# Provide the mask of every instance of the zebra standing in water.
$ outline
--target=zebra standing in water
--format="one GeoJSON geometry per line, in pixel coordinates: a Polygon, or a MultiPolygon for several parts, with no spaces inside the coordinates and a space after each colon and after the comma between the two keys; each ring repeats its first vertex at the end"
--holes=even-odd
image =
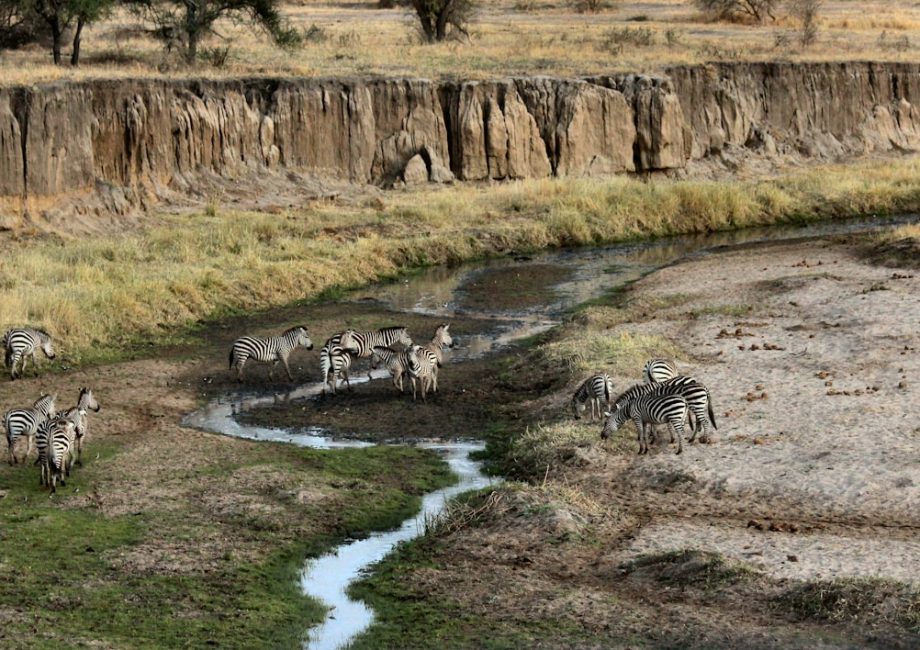
{"type": "Polygon", "coordinates": [[[678,376],[678,372],[674,363],[664,359],[656,358],[648,361],[645,365],[643,372],[643,379],[645,383],[660,383],[678,376]]]}
{"type": "Polygon", "coordinates": [[[615,400],[614,409],[620,408],[630,401],[644,395],[680,394],[687,401],[691,416],[696,420],[692,428],[693,432],[688,442],[693,442],[698,432],[702,429],[704,437],[709,435],[709,423],[717,430],[710,392],[707,387],[692,377],[678,376],[660,383],[637,384],[626,391],[615,400]]]}
{"type": "Polygon", "coordinates": [[[420,373],[418,357],[409,349],[398,352],[388,347],[374,346],[371,361],[371,370],[376,369],[382,362],[390,372],[394,386],[404,393],[404,376],[411,377],[420,373]]]}
{"type": "Polygon", "coordinates": [[[676,432],[678,443],[677,455],[683,452],[683,429],[689,413],[688,402],[679,394],[645,394],[632,399],[625,403],[613,413],[604,413],[607,418],[601,433],[602,439],[606,439],[630,419],[634,421],[638,432],[639,454],[648,454],[647,426],[651,427],[657,424],[668,424],[673,436],[676,432]]]}
{"type": "Polygon", "coordinates": [[[31,451],[33,444],[33,440],[41,424],[50,418],[55,411],[55,405],[56,395],[44,395],[33,403],[33,407],[18,409],[12,409],[7,412],[4,419],[7,435],[10,466],[19,462],[14,450],[15,444],[20,437],[27,437],[27,450],[21,461],[25,462],[31,451]]]}
{"type": "Polygon", "coordinates": [[[343,334],[337,334],[327,340],[320,352],[320,366],[324,385],[323,392],[325,396],[326,386],[330,387],[332,393],[336,394],[340,377],[344,379],[350,391],[351,389],[348,373],[352,362],[352,354],[340,344],[343,334]]]}
{"type": "Polygon", "coordinates": [[[27,358],[31,358],[33,366],[37,366],[35,352],[40,348],[48,359],[54,359],[56,355],[50,335],[42,329],[28,328],[15,328],[7,331],[2,339],[5,349],[5,364],[10,370],[11,379],[22,378],[25,369],[27,358]],[[16,367],[21,364],[18,374],[16,367]]]}
{"type": "Polygon", "coordinates": [[[609,408],[611,400],[611,395],[614,383],[606,371],[592,376],[585,380],[578,388],[574,394],[571,402],[575,418],[580,420],[579,407],[590,401],[592,422],[595,418],[600,419],[602,411],[601,406],[601,401],[605,402],[609,408]]]}
{"type": "MultiPolygon", "coordinates": [[[[408,348],[414,344],[406,327],[398,326],[368,331],[357,331],[353,329],[348,329],[338,335],[338,344],[359,359],[372,357],[374,347],[391,347],[396,343],[400,343],[408,348]]],[[[370,370],[367,375],[370,377],[370,370]]]]}
{"type": "Polygon", "coordinates": [[[242,381],[243,368],[247,360],[251,358],[259,362],[272,363],[268,379],[273,380],[273,374],[276,367],[279,362],[283,363],[289,381],[294,381],[288,363],[288,359],[293,349],[297,347],[303,347],[309,350],[313,349],[313,344],[307,333],[306,326],[297,326],[289,329],[278,336],[264,338],[251,336],[245,336],[238,339],[232,345],[229,356],[229,369],[236,367],[238,381],[242,381]]]}

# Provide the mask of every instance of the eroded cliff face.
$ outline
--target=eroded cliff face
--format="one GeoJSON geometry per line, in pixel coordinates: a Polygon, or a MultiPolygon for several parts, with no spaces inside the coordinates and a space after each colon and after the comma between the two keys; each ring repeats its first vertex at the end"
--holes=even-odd
{"type": "Polygon", "coordinates": [[[746,155],[780,159],[792,157],[834,159],[877,151],[917,149],[920,139],[920,65],[877,63],[780,64],[774,63],[675,67],[661,76],[615,75],[570,80],[539,77],[477,82],[406,80],[258,79],[227,81],[100,81],[0,89],[0,211],[7,219],[42,211],[94,211],[121,214],[149,206],[163,196],[197,192],[204,178],[227,180],[261,174],[300,179],[292,173],[386,186],[404,181],[495,180],[681,170],[699,159],[715,161],[746,155]]]}

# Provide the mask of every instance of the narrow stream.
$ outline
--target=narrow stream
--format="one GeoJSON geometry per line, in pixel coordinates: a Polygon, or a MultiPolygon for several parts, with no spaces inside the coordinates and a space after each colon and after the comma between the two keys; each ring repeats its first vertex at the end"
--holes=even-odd
{"type": "MultiPolygon", "coordinates": [[[[600,296],[648,272],[690,256],[705,255],[716,247],[770,242],[868,231],[917,222],[920,218],[914,215],[821,223],[802,227],[771,227],[590,249],[556,251],[525,258],[495,260],[453,268],[434,267],[408,279],[355,292],[345,300],[362,300],[361,295],[370,293],[383,309],[449,317],[461,315],[485,319],[494,323],[486,332],[460,341],[449,357],[451,362],[481,357],[556,325],[566,310],[600,296]],[[468,287],[481,274],[512,268],[527,271],[528,265],[557,267],[567,277],[536,302],[512,311],[468,307],[468,287]]],[[[349,540],[320,558],[307,560],[300,583],[304,592],[330,607],[323,623],[311,629],[304,647],[313,650],[332,650],[344,647],[373,623],[373,613],[363,602],[351,600],[345,592],[363,571],[386,556],[398,543],[421,535],[426,520],[442,512],[447,501],[461,492],[488,486],[492,480],[482,473],[480,463],[470,460],[469,453],[484,447],[476,440],[442,440],[434,432],[430,441],[418,445],[440,453],[458,478],[457,484],[425,495],[421,511],[394,530],[375,533],[363,540],[349,540]]],[[[323,386],[316,381],[279,393],[240,391],[219,398],[185,418],[184,425],[211,432],[248,439],[277,441],[326,450],[370,446],[371,442],[333,437],[318,427],[293,431],[240,424],[235,415],[249,409],[318,396],[323,386]]],[[[389,376],[383,369],[368,375],[359,371],[351,382],[356,385],[389,376]]]]}

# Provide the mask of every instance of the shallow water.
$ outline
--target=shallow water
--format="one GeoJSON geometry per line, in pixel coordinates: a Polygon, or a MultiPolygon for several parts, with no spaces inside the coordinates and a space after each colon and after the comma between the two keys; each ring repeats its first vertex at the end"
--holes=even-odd
{"type": "MultiPolygon", "coordinates": [[[[647,273],[687,257],[705,255],[719,247],[860,232],[918,222],[917,215],[812,224],[804,227],[784,226],[669,239],[599,248],[556,251],[523,258],[494,260],[452,268],[439,267],[426,270],[410,278],[353,292],[345,300],[364,301],[369,294],[383,308],[450,318],[459,315],[481,318],[495,323],[483,333],[457,341],[448,358],[453,361],[481,357],[556,325],[564,311],[623,286],[647,273]],[[476,275],[487,272],[500,279],[503,269],[514,270],[514,277],[526,276],[527,265],[558,266],[566,279],[540,295],[540,301],[511,311],[495,309],[487,313],[465,310],[463,304],[484,302],[467,300],[466,292],[476,275]]],[[[480,464],[469,459],[470,452],[483,448],[479,441],[447,440],[418,444],[442,454],[459,480],[457,484],[425,495],[420,513],[404,522],[397,530],[375,533],[362,540],[350,540],[320,558],[307,561],[301,580],[302,590],[331,607],[324,622],[310,630],[304,648],[333,650],[345,646],[373,622],[373,613],[364,603],[347,598],[347,588],[366,568],[385,557],[398,543],[423,534],[425,520],[441,513],[447,500],[462,492],[488,486],[491,480],[482,473],[480,464]]],[[[333,437],[316,427],[292,431],[239,423],[235,416],[248,409],[317,396],[322,392],[323,385],[316,381],[282,392],[239,391],[217,399],[185,418],[185,426],[247,439],[275,441],[322,449],[371,446],[371,442],[333,437]]],[[[370,380],[387,378],[386,370],[374,371],[370,380]]],[[[351,379],[355,385],[370,381],[366,375],[351,379]]]]}

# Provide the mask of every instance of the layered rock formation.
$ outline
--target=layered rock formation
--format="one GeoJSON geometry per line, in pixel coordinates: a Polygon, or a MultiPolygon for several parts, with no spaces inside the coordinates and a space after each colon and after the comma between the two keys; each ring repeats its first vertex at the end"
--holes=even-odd
{"type": "Polygon", "coordinates": [[[194,192],[204,175],[231,180],[247,174],[303,174],[385,186],[401,181],[410,159],[412,181],[493,180],[680,170],[695,160],[720,159],[727,151],[831,159],[874,151],[916,149],[920,141],[920,65],[890,63],[794,64],[765,63],[675,67],[660,76],[616,75],[567,80],[539,77],[477,82],[407,80],[255,79],[227,81],[97,81],[0,89],[0,210],[4,215],[86,209],[121,213],[151,204],[166,193],[194,192]]]}

